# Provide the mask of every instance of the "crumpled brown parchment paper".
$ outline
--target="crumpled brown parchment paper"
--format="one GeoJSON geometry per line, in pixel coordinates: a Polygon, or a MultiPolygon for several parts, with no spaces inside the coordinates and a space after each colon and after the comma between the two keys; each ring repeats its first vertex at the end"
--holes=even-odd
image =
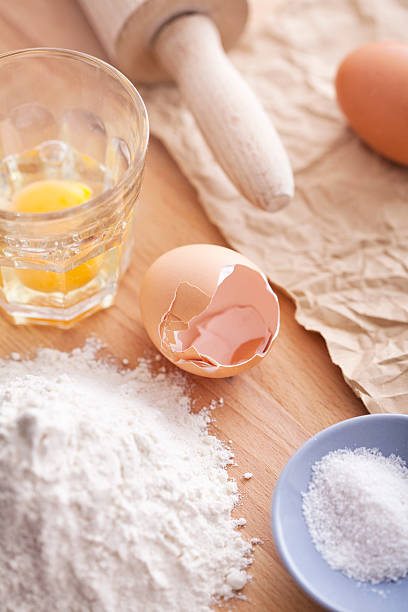
{"type": "Polygon", "coordinates": [[[332,361],[341,367],[345,379],[371,412],[408,412],[408,171],[384,160],[364,146],[348,127],[336,104],[333,82],[337,67],[343,56],[356,46],[370,40],[383,39],[407,40],[408,0],[297,0],[274,2],[255,0],[255,21],[230,57],[260,97],[279,131],[290,156],[295,173],[296,193],[294,203],[276,214],[259,211],[239,194],[215,161],[190,114],[185,108],[175,87],[161,86],[143,91],[150,117],[152,132],[162,140],[197,190],[203,206],[212,222],[218,226],[229,243],[263,268],[272,282],[284,288],[295,299],[297,320],[307,329],[319,332],[325,338],[332,361]]]}

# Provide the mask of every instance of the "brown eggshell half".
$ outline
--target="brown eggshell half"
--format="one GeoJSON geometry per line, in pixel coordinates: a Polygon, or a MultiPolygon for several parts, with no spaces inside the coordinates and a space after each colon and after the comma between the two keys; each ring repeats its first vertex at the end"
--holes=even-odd
{"type": "Polygon", "coordinates": [[[356,49],[345,58],[338,69],[335,85],[339,104],[352,127],[362,140],[383,156],[401,164],[408,165],[408,44],[401,42],[381,41],[366,44],[356,49]]]}
{"type": "Polygon", "coordinates": [[[161,353],[180,368],[195,374],[212,378],[232,376],[253,366],[268,354],[279,330],[279,306],[277,298],[264,275],[257,266],[242,255],[230,249],[214,245],[194,244],[177,248],[164,254],[155,261],[146,273],[141,286],[140,305],[143,322],[152,341],[161,353]]]}

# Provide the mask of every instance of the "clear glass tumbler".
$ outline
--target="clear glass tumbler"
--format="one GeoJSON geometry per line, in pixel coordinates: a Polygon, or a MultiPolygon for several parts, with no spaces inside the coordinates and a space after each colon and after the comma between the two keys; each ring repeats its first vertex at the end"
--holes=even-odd
{"type": "Polygon", "coordinates": [[[148,118],[142,99],[132,84],[116,69],[100,60],[82,53],[58,49],[40,48],[0,54],[0,215],[0,308],[16,323],[40,323],[68,327],[83,316],[112,304],[120,277],[128,266],[134,235],[134,208],[140,189],[148,138],[148,118]]]}

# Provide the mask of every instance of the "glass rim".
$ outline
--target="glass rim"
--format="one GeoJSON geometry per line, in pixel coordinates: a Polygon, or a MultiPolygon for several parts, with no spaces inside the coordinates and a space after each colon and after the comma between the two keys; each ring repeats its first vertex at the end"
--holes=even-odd
{"type": "Polygon", "coordinates": [[[83,62],[98,67],[107,73],[122,86],[127,93],[136,111],[141,112],[145,119],[143,132],[141,136],[141,143],[135,159],[113,187],[78,205],[58,211],[43,213],[30,213],[16,212],[0,209],[0,221],[19,223],[33,223],[38,224],[66,219],[88,212],[102,203],[106,206],[115,201],[116,194],[122,190],[133,176],[139,172],[144,162],[149,139],[149,120],[145,104],[139,92],[130,80],[119,70],[107,62],[89,54],[79,51],[55,47],[32,47],[0,53],[0,68],[2,60],[18,56],[37,56],[46,55],[65,58],[83,62]]]}

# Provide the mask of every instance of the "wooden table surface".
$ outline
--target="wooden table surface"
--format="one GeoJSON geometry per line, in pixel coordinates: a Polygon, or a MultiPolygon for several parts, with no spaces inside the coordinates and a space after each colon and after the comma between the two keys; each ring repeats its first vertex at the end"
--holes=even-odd
{"type": "MultiPolygon", "coordinates": [[[[215,432],[221,439],[232,440],[239,467],[230,470],[239,480],[242,503],[236,514],[247,518],[246,537],[260,537],[265,545],[258,547],[252,569],[253,581],[244,591],[250,602],[236,602],[233,609],[263,612],[310,612],[320,608],[307,598],[292,580],[280,562],[271,537],[269,514],[273,488],[282,469],[289,458],[310,436],[340,420],[364,414],[366,410],[345,383],[338,368],[331,363],[324,342],[320,336],[306,331],[295,322],[293,303],[278,290],[282,315],[280,334],[269,358],[253,370],[235,378],[214,381],[194,378],[194,396],[203,402],[222,396],[225,402],[223,407],[215,411],[215,432]],[[239,476],[249,470],[255,476],[244,484],[239,476]]],[[[25,352],[41,345],[67,350],[81,344],[89,334],[95,333],[105,341],[114,355],[129,358],[131,365],[151,344],[142,326],[138,306],[138,291],[144,270],[162,253],[181,244],[204,242],[224,245],[225,241],[203,213],[193,189],[160,143],[151,138],[144,181],[138,212],[139,228],[131,266],[121,285],[116,305],[82,322],[69,331],[36,327],[16,328],[0,317],[0,354],[5,355],[13,351],[25,352]]],[[[14,0],[0,3],[0,50],[37,46],[56,46],[77,49],[105,59],[105,54],[74,0],[14,0]]]]}

